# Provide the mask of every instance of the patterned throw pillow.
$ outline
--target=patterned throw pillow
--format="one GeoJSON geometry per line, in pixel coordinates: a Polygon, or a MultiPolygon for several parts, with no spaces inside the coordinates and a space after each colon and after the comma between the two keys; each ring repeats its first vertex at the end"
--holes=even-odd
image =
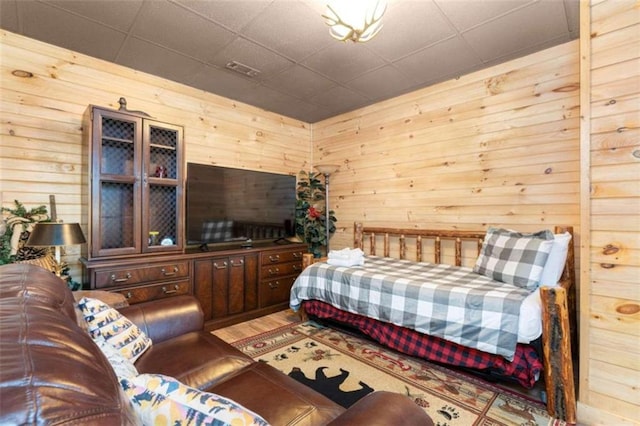
{"type": "Polygon", "coordinates": [[[186,385],[171,377],[158,374],[142,374],[133,378],[124,378],[120,380],[121,385],[143,424],[156,425],[169,425],[176,426],[199,425],[268,426],[267,422],[260,416],[232,401],[216,394],[204,392],[186,385]]]}
{"type": "Polygon", "coordinates": [[[499,228],[489,228],[485,237],[480,254],[473,269],[475,272],[493,279],[533,291],[537,288],[545,265],[554,241],[554,235],[549,229],[530,234],[526,234],[499,228]]]}
{"type": "Polygon", "coordinates": [[[95,339],[100,335],[107,342],[117,349],[120,353],[133,363],[140,356],[152,345],[152,341],[134,324],[116,310],[99,300],[85,297],[78,302],[78,306],[81,310],[88,325],[90,335],[95,339]]]}
{"type": "Polygon", "coordinates": [[[138,371],[131,361],[123,356],[120,352],[107,342],[100,336],[94,340],[94,341],[108,360],[114,371],[119,379],[124,378],[130,378],[138,375],[138,371]]]}

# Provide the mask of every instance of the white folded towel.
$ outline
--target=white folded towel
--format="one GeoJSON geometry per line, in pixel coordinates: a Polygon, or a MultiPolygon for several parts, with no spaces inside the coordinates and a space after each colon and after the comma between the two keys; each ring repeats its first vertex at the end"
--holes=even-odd
{"type": "Polygon", "coordinates": [[[328,255],[327,263],[334,266],[357,266],[364,265],[364,252],[360,249],[352,249],[347,248],[340,250],[331,250],[328,255]]]}
{"type": "Polygon", "coordinates": [[[364,265],[364,257],[363,257],[359,259],[349,260],[335,259],[331,259],[331,258],[327,260],[327,264],[334,266],[343,266],[347,267],[354,266],[360,266],[364,265]]]}
{"type": "Polygon", "coordinates": [[[344,259],[348,259],[356,257],[360,257],[364,255],[364,253],[361,249],[357,248],[355,249],[345,248],[340,250],[331,250],[328,255],[329,258],[344,259]]]}

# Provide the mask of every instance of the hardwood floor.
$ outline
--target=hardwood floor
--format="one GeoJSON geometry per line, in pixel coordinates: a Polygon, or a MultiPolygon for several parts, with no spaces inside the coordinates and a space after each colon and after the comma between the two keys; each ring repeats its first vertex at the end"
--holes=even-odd
{"type": "Polygon", "coordinates": [[[286,309],[272,314],[234,325],[212,331],[212,333],[228,343],[232,343],[245,338],[253,336],[284,326],[301,321],[298,315],[290,309],[286,309]]]}

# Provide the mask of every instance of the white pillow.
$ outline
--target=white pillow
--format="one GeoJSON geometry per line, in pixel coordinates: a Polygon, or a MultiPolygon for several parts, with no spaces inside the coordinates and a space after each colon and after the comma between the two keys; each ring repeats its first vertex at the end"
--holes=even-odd
{"type": "Polygon", "coordinates": [[[540,281],[540,286],[556,287],[562,275],[566,261],[568,252],[568,248],[572,237],[568,231],[562,234],[554,234],[554,240],[552,248],[542,273],[540,281]]]}

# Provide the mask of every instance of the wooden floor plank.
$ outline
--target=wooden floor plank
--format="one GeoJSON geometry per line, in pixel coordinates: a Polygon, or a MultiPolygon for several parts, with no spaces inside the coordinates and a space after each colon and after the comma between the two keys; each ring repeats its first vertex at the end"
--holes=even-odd
{"type": "Polygon", "coordinates": [[[228,343],[232,343],[253,336],[284,326],[300,321],[298,314],[289,309],[288,309],[248,321],[212,331],[212,333],[228,343]]]}

